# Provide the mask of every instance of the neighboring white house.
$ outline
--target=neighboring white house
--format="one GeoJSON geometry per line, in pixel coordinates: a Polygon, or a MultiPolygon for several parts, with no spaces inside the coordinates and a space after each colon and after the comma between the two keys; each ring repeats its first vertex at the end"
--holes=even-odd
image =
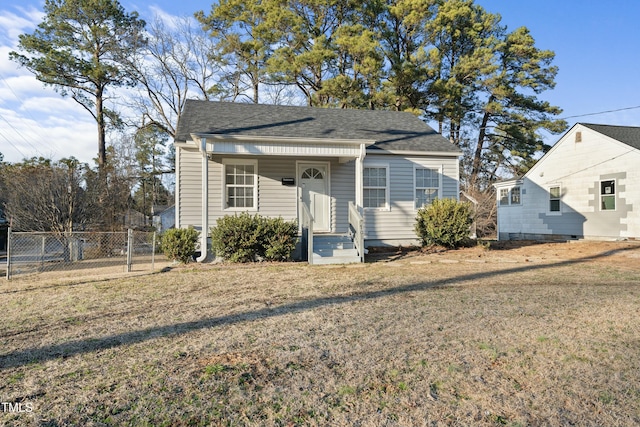
{"type": "MultiPolygon", "coordinates": [[[[358,212],[364,219],[365,246],[418,243],[414,230],[417,209],[434,198],[459,198],[459,149],[413,114],[389,111],[336,109],[199,101],[188,100],[178,125],[175,141],[176,153],[176,228],[191,226],[208,231],[221,216],[244,211],[304,222],[305,205],[313,219],[313,233],[317,236],[325,234],[354,235],[354,218],[358,212]]],[[[361,260],[365,248],[357,248],[361,260]]]]}
{"type": "Polygon", "coordinates": [[[153,216],[153,225],[157,232],[161,233],[175,226],[175,206],[171,206],[169,207],[162,207],[155,209],[155,212],[153,216]]]}
{"type": "Polygon", "coordinates": [[[498,214],[498,239],[611,239],[640,238],[640,127],[615,126],[577,123],[520,179],[501,182],[494,185],[497,192],[498,214]]]}

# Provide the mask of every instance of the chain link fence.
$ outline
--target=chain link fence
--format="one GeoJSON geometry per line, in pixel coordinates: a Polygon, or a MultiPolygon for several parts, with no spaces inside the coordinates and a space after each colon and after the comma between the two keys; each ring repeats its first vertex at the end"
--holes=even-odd
{"type": "Polygon", "coordinates": [[[157,262],[167,262],[165,255],[156,254],[158,246],[155,232],[142,232],[130,230],[125,232],[76,232],[60,234],[49,232],[13,232],[9,228],[7,242],[6,265],[6,275],[7,279],[20,275],[51,272],[61,272],[67,276],[71,273],[78,275],[85,273],[89,275],[119,273],[137,271],[153,271],[157,262]]]}

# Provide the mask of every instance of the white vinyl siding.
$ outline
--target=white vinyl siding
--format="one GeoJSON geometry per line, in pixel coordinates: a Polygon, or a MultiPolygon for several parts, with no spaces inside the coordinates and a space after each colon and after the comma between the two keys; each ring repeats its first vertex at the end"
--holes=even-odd
{"type": "Polygon", "coordinates": [[[176,193],[176,202],[179,207],[177,214],[177,226],[182,227],[192,226],[197,227],[201,227],[202,209],[202,189],[201,180],[202,154],[197,151],[189,150],[178,148],[180,152],[177,156],[179,163],[176,193]]]}
{"type": "Polygon", "coordinates": [[[341,233],[349,229],[348,218],[348,205],[349,201],[355,201],[355,162],[340,163],[337,159],[333,159],[330,165],[331,175],[331,184],[330,193],[331,199],[331,216],[332,232],[341,233]]]}
{"type": "Polygon", "coordinates": [[[364,167],[374,167],[381,164],[388,166],[389,209],[385,210],[373,209],[365,209],[365,236],[369,245],[393,244],[398,245],[417,244],[418,240],[414,230],[415,224],[415,168],[422,168],[440,170],[440,198],[459,199],[458,173],[458,159],[454,157],[433,157],[429,156],[421,157],[413,156],[409,158],[398,156],[368,154],[364,161],[364,167]]]}
{"type": "MultiPolygon", "coordinates": [[[[458,198],[458,159],[449,157],[413,157],[409,159],[394,155],[369,155],[365,157],[364,167],[375,167],[382,166],[387,168],[388,210],[365,209],[365,233],[369,245],[390,244],[416,244],[418,239],[414,230],[415,222],[415,167],[440,170],[441,197],[458,198]]],[[[268,156],[261,157],[247,156],[240,160],[257,161],[257,211],[261,216],[282,217],[287,220],[298,219],[298,191],[297,162],[329,162],[330,184],[331,232],[346,233],[348,229],[348,203],[355,200],[355,161],[340,162],[338,158],[309,157],[305,158],[268,156]],[[282,178],[295,178],[295,186],[283,185],[282,178]]],[[[182,227],[193,225],[200,228],[202,211],[201,202],[202,198],[201,179],[202,155],[199,151],[179,148],[179,204],[177,208],[182,227]]],[[[234,212],[224,209],[224,197],[223,164],[228,158],[215,155],[209,162],[209,227],[215,227],[217,219],[234,212]]]]}

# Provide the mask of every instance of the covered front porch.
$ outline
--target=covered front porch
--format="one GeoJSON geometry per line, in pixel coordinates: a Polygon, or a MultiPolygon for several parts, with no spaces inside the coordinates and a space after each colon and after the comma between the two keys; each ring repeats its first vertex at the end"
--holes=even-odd
{"type": "MultiPolygon", "coordinates": [[[[208,231],[214,225],[216,218],[244,211],[272,217],[277,216],[298,221],[301,236],[300,257],[311,264],[364,262],[364,221],[362,213],[363,189],[363,165],[366,149],[373,141],[356,140],[271,138],[210,134],[194,134],[187,144],[196,149],[200,160],[202,183],[201,218],[202,230],[208,231]]],[[[207,258],[207,231],[201,234],[201,254],[198,260],[202,261],[207,258]]]]}

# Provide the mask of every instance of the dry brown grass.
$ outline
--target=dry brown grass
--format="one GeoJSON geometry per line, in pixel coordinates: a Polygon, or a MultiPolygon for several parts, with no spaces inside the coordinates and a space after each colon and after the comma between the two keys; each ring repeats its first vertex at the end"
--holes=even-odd
{"type": "Polygon", "coordinates": [[[366,265],[313,267],[302,264],[269,264],[242,266],[185,266],[160,274],[97,280],[59,279],[0,282],[0,402],[31,402],[33,413],[0,413],[0,424],[15,425],[359,425],[363,426],[482,425],[562,425],[601,426],[640,425],[640,245],[633,243],[578,243],[533,245],[486,250],[479,248],[427,254],[401,252],[366,265]]]}

